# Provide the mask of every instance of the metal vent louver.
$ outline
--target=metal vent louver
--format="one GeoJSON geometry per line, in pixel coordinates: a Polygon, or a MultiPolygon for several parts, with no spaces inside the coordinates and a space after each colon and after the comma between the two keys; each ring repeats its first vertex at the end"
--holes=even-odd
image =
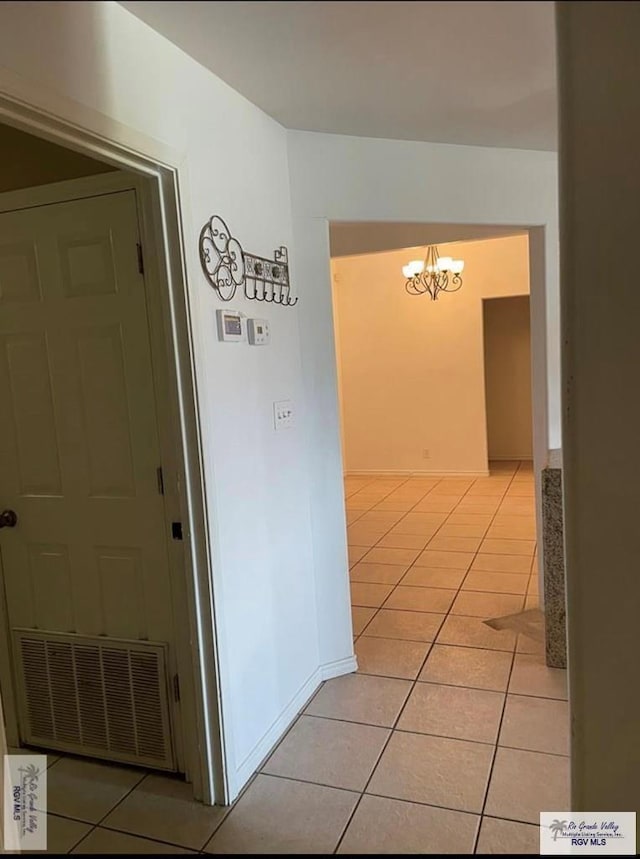
{"type": "Polygon", "coordinates": [[[17,628],[14,632],[24,741],[31,744],[81,754],[163,769],[175,769],[171,740],[165,662],[165,645],[143,642],[60,634],[17,628]]]}

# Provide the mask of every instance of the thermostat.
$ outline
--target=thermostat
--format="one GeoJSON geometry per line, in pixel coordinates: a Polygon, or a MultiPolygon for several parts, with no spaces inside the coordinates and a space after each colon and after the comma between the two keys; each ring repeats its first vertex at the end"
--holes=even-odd
{"type": "Polygon", "coordinates": [[[223,309],[216,310],[217,319],[218,335],[220,341],[231,342],[236,342],[245,340],[242,320],[243,316],[240,312],[223,309]]]}
{"type": "Polygon", "coordinates": [[[270,337],[269,321],[262,319],[253,319],[251,318],[247,320],[248,341],[252,345],[265,345],[269,343],[270,337]]]}

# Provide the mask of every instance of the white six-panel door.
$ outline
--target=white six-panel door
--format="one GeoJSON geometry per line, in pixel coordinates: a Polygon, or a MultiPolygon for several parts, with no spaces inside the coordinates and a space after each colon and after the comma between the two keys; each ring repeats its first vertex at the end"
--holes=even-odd
{"type": "Polygon", "coordinates": [[[163,501],[158,484],[160,457],[144,280],[138,265],[138,231],[135,192],[127,191],[0,214],[0,510],[13,509],[19,518],[16,527],[0,529],[0,551],[10,628],[19,627],[169,643],[170,666],[174,664],[172,611],[163,501]]]}

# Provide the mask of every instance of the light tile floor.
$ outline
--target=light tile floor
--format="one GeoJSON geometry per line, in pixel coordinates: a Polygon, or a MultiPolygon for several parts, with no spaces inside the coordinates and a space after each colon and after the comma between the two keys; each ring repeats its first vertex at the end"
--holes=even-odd
{"type": "Polygon", "coordinates": [[[345,480],[357,673],[324,683],[231,810],[206,807],[192,801],[190,786],[174,778],[70,758],[49,757],[49,853],[458,853],[538,853],[538,811],[568,808],[568,728],[565,672],[545,667],[540,646],[507,632],[495,632],[482,623],[483,618],[516,612],[537,602],[532,474],[526,463],[498,463],[484,479],[350,479],[345,480]]]}
{"type": "MultiPolygon", "coordinates": [[[[545,667],[542,647],[522,636],[490,630],[482,620],[537,606],[538,587],[533,478],[529,463],[494,463],[488,479],[385,479],[351,478],[345,479],[352,603],[358,674],[325,683],[307,708],[307,715],[385,727],[390,731],[337,852],[385,852],[538,853],[538,811],[568,808],[569,749],[566,672],[545,667]]],[[[313,780],[313,772],[302,769],[294,777],[313,780]]],[[[280,748],[293,742],[287,737],[280,748]]]]}

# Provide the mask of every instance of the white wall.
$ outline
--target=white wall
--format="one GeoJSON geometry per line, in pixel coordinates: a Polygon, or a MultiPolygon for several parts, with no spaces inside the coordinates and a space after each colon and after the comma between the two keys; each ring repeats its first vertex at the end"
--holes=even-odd
{"type": "Polygon", "coordinates": [[[424,258],[424,247],[336,259],[332,260],[334,305],[338,345],[338,366],[342,392],[342,433],[346,472],[367,472],[487,473],[487,427],[483,339],[483,299],[497,296],[529,294],[529,267],[527,235],[507,238],[439,245],[439,254],[464,259],[463,287],[454,294],[441,294],[437,300],[407,294],[401,268],[411,259],[424,258]]]}
{"type": "MultiPolygon", "coordinates": [[[[336,629],[336,612],[344,612],[346,550],[342,493],[342,472],[329,261],[329,221],[384,221],[520,225],[536,225],[530,234],[530,271],[533,350],[534,460],[538,469],[546,462],[548,448],[560,446],[557,160],[555,153],[384,140],[292,131],[288,133],[294,237],[294,259],[306,296],[299,309],[302,340],[302,360],[307,399],[311,499],[321,661],[336,659],[344,650],[343,625],[336,629]]],[[[541,502],[538,483],[537,505],[539,523],[541,502]]]]}
{"type": "Polygon", "coordinates": [[[635,248],[640,228],[638,149],[640,122],[638,43],[640,3],[557,3],[560,98],[562,271],[564,424],[564,479],[568,644],[571,713],[572,809],[581,812],[605,809],[640,812],[640,745],[638,738],[640,687],[637,660],[640,649],[640,580],[638,576],[640,488],[640,400],[638,393],[640,291],[635,266],[620,264],[620,248],[635,248]]]}
{"type": "MultiPolygon", "coordinates": [[[[214,555],[214,586],[220,643],[223,718],[232,797],[237,792],[290,718],[287,708],[299,706],[318,683],[319,656],[310,521],[304,402],[297,311],[236,299],[231,307],[270,319],[272,340],[268,349],[216,342],[214,313],[221,304],[200,271],[197,244],[200,227],[213,212],[222,214],[247,251],[270,256],[274,248],[292,243],[286,132],[272,120],[116,3],[17,3],[0,5],[0,89],[140,153],[178,164],[188,283],[196,349],[198,390],[203,434],[208,509],[214,555]],[[272,401],[291,398],[298,409],[295,428],[275,434],[272,425],[272,401]]],[[[349,615],[334,620],[350,647],[349,615]]],[[[304,286],[303,273],[293,265],[293,284],[304,286]]]]}
{"type": "Polygon", "coordinates": [[[532,458],[531,352],[530,335],[530,312],[528,295],[498,299],[490,299],[484,302],[484,352],[487,430],[487,443],[489,459],[515,460],[532,458]]]}

